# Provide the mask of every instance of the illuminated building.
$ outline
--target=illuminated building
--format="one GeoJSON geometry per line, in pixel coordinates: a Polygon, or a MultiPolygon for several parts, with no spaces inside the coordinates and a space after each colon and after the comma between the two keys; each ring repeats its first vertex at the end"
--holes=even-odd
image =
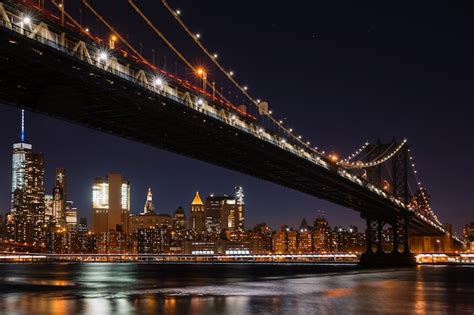
{"type": "Polygon", "coordinates": [[[12,216],[12,220],[8,229],[12,234],[10,238],[22,243],[26,242],[34,245],[41,246],[45,246],[45,230],[44,223],[45,219],[44,164],[44,156],[40,153],[33,153],[31,144],[25,143],[24,112],[22,109],[22,118],[20,142],[13,145],[12,166],[12,207],[11,212],[12,216]]]}
{"type": "Polygon", "coordinates": [[[464,239],[467,245],[467,250],[470,251],[474,251],[474,222],[470,222],[472,223],[466,225],[463,230],[463,233],[464,239]]]}
{"type": "Polygon", "coordinates": [[[301,228],[298,232],[298,252],[301,253],[311,253],[313,250],[313,246],[312,242],[313,238],[312,231],[307,228],[301,228]]]}
{"type": "Polygon", "coordinates": [[[83,217],[82,216],[79,220],[78,226],[77,230],[79,234],[86,234],[88,231],[87,218],[83,217]]]}
{"type": "Polygon", "coordinates": [[[287,243],[286,226],[281,228],[280,230],[275,232],[272,237],[272,248],[274,253],[276,254],[280,254],[287,253],[287,243]]]}
{"type": "Polygon", "coordinates": [[[181,206],[179,207],[178,207],[174,213],[173,218],[173,227],[177,230],[184,230],[186,227],[186,218],[184,210],[181,206]]]}
{"type": "Polygon", "coordinates": [[[54,222],[53,211],[53,195],[45,195],[44,201],[45,203],[45,224],[49,225],[53,223],[54,222]]]}
{"type": "Polygon", "coordinates": [[[67,201],[66,211],[65,212],[65,216],[66,230],[70,232],[77,231],[77,226],[78,228],[77,221],[77,208],[74,207],[72,201],[67,201]]]}
{"type": "Polygon", "coordinates": [[[97,234],[98,241],[97,252],[101,254],[125,254],[129,252],[129,239],[127,234],[123,233],[122,231],[111,230],[107,232],[102,232],[97,234]]]}
{"type": "Polygon", "coordinates": [[[243,190],[242,187],[237,186],[235,191],[236,197],[234,198],[224,199],[222,207],[221,225],[222,229],[239,230],[244,232],[245,226],[245,222],[244,209],[245,207],[243,190]]]}
{"type": "Polygon", "coordinates": [[[314,222],[313,239],[313,252],[326,252],[330,250],[330,237],[331,233],[329,225],[327,221],[320,214],[314,222]]]}
{"type": "Polygon", "coordinates": [[[261,223],[256,225],[250,233],[249,237],[250,239],[250,248],[252,253],[257,254],[269,254],[272,250],[272,232],[271,228],[264,223],[261,223]]]}
{"type": "Polygon", "coordinates": [[[53,189],[53,217],[57,227],[66,227],[66,218],[67,196],[67,179],[66,172],[64,168],[56,168],[56,178],[55,185],[53,189]]]}
{"type": "Polygon", "coordinates": [[[94,180],[92,197],[93,203],[92,208],[92,231],[95,233],[103,233],[111,230],[122,231],[126,234],[128,233],[129,224],[130,202],[130,183],[119,174],[110,173],[105,179],[97,178],[94,180]]]}
{"type": "Polygon", "coordinates": [[[205,213],[204,204],[198,192],[196,192],[196,193],[193,200],[191,204],[191,207],[189,223],[189,229],[191,229],[199,233],[203,231],[205,227],[205,218],[204,211],[205,213]]]}
{"type": "Polygon", "coordinates": [[[152,229],[162,227],[173,228],[173,219],[170,215],[166,214],[147,213],[147,214],[142,213],[142,214],[131,215],[129,222],[129,230],[131,234],[136,232],[139,229],[152,229]]]}
{"type": "Polygon", "coordinates": [[[243,231],[245,230],[245,213],[244,211],[245,205],[243,188],[241,186],[237,186],[236,188],[235,186],[236,205],[237,209],[236,208],[235,222],[235,226],[238,230],[243,231]]]}
{"type": "Polygon", "coordinates": [[[144,207],[144,214],[156,213],[155,212],[155,208],[153,202],[153,197],[151,188],[148,188],[147,198],[144,207]]]}
{"type": "Polygon", "coordinates": [[[298,251],[298,232],[291,229],[287,231],[287,252],[290,253],[297,253],[298,251]]]}
{"type": "Polygon", "coordinates": [[[154,254],[169,253],[170,249],[171,237],[171,233],[169,229],[165,227],[160,227],[153,229],[139,229],[136,231],[137,245],[137,253],[142,254],[154,254]]]}
{"type": "Polygon", "coordinates": [[[223,205],[227,199],[232,199],[231,197],[226,195],[222,196],[217,196],[211,195],[206,198],[204,205],[205,225],[205,230],[209,233],[214,233],[219,234],[222,228],[221,223],[222,218],[223,205]]]}

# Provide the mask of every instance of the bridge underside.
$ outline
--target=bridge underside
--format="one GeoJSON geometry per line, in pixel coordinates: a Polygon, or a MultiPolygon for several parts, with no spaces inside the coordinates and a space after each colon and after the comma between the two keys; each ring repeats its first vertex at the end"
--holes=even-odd
{"type": "MultiPolygon", "coordinates": [[[[364,218],[373,218],[392,222],[401,215],[405,216],[404,210],[396,207],[391,202],[337,174],[237,129],[231,126],[185,106],[175,101],[153,93],[124,79],[119,78],[79,60],[6,30],[2,29],[0,33],[0,101],[125,138],[207,162],[284,186],[359,211],[364,218]]],[[[439,230],[414,217],[409,222],[410,235],[439,235],[439,230]]]]}

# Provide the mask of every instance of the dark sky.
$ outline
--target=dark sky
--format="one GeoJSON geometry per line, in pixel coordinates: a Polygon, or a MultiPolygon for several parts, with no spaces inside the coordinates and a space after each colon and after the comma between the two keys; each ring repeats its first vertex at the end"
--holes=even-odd
{"type": "MultiPolygon", "coordinates": [[[[170,1],[171,5],[184,11],[182,17],[191,29],[201,33],[204,44],[218,53],[222,62],[237,73],[238,80],[248,85],[252,94],[269,102],[277,117],[286,117],[289,125],[320,147],[345,155],[351,153],[367,140],[408,138],[422,180],[432,197],[433,206],[442,221],[452,223],[457,231],[464,224],[474,220],[472,197],[474,174],[472,159],[474,153],[472,105],[474,101],[474,9],[463,2],[379,1],[369,5],[354,1],[221,1],[170,1]]],[[[47,193],[52,190],[54,167],[65,166],[69,174],[70,197],[79,207],[80,215],[90,217],[92,179],[111,171],[123,173],[132,183],[132,212],[142,211],[147,185],[153,186],[158,212],[171,213],[180,204],[187,209],[195,191],[199,190],[202,194],[232,194],[234,185],[242,185],[246,193],[248,226],[264,221],[275,227],[287,223],[296,227],[304,216],[311,221],[316,217],[316,210],[324,210],[331,224],[361,224],[357,213],[281,187],[210,165],[64,122],[27,113],[27,136],[35,150],[45,152],[47,193]]],[[[156,49],[156,62],[164,67],[164,55],[169,72],[174,63],[172,55],[137,17],[125,1],[92,1],[138,48],[141,41],[144,54],[151,57],[150,50],[156,49]]],[[[9,209],[11,178],[11,146],[19,137],[19,110],[1,105],[0,171],[0,208],[3,212],[9,209]]],[[[158,1],[136,0],[146,13],[187,55],[193,63],[209,64],[158,1]]],[[[105,35],[105,28],[98,25],[83,9],[83,20],[95,32],[105,35]]],[[[208,69],[218,79],[217,70],[208,69]]],[[[74,13],[79,8],[71,3],[74,13]]]]}

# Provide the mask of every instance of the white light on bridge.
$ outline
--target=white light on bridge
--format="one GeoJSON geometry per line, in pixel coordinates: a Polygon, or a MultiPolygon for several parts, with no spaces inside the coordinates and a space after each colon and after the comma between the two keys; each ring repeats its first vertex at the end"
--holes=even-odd
{"type": "Polygon", "coordinates": [[[157,87],[161,87],[163,84],[163,80],[160,78],[156,78],[154,81],[154,86],[157,87]]]}
{"type": "Polygon", "coordinates": [[[25,16],[24,18],[23,16],[23,24],[28,25],[31,23],[31,18],[29,16],[25,16]]]}
{"type": "Polygon", "coordinates": [[[200,97],[197,101],[198,106],[199,105],[202,105],[203,103],[203,101],[200,97]]]}
{"type": "Polygon", "coordinates": [[[105,52],[100,52],[99,55],[99,61],[106,61],[108,58],[108,54],[105,52]]]}

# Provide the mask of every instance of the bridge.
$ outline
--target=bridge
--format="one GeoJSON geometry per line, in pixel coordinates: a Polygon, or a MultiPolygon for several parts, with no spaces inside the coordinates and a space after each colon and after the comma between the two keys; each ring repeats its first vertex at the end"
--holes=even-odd
{"type": "MultiPolygon", "coordinates": [[[[209,84],[203,74],[203,87],[196,87],[191,83],[152,65],[105,20],[98,16],[126,45],[127,49],[116,49],[113,40],[108,45],[85,29],[65,11],[64,6],[53,1],[61,14],[55,15],[36,2],[24,0],[0,1],[0,102],[23,108],[217,165],[287,187],[357,211],[367,222],[367,250],[361,261],[400,264],[414,262],[414,257],[410,252],[408,236],[442,236],[447,232],[430,207],[424,188],[420,186],[415,192],[411,190],[409,175],[414,165],[407,140],[366,144],[344,160],[324,153],[303,140],[274,116],[267,103],[252,98],[245,87],[238,85],[231,72],[225,74],[252,102],[257,110],[256,114],[233,104],[216,90],[206,91],[209,84]],[[387,225],[393,228],[393,248],[390,254],[382,251],[382,228],[387,225]]],[[[138,8],[129,0],[138,12],[154,27],[138,8]]],[[[417,186],[419,181],[413,169],[417,186]]],[[[98,13],[84,0],[93,12],[98,13]]],[[[200,69],[192,68],[199,73],[200,69]]]]}

